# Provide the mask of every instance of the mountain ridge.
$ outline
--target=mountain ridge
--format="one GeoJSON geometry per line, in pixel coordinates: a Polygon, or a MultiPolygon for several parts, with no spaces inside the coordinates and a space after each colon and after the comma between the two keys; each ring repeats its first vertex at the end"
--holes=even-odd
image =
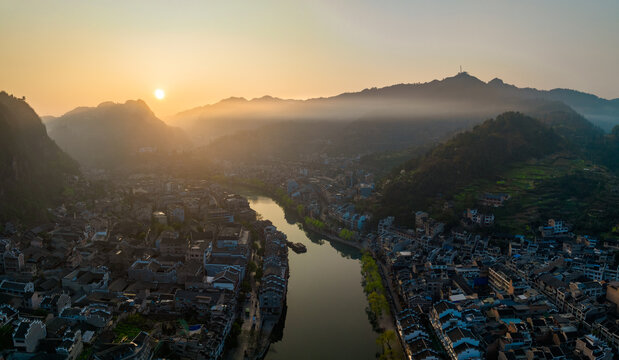
{"type": "Polygon", "coordinates": [[[337,121],[353,121],[366,117],[384,117],[388,118],[396,116],[408,117],[434,117],[430,104],[435,102],[443,112],[452,109],[452,113],[471,115],[480,118],[489,118],[506,111],[527,111],[537,103],[549,101],[560,101],[571,107],[608,132],[619,122],[619,101],[603,99],[595,95],[568,89],[540,90],[528,87],[521,88],[505,82],[498,77],[486,82],[464,71],[454,76],[423,83],[402,83],[379,87],[366,88],[356,92],[346,92],[328,97],[311,98],[303,100],[277,98],[267,95],[249,100],[244,98],[231,97],[215,103],[189,109],[168,117],[166,121],[198,135],[207,142],[220,136],[233,133],[239,130],[255,129],[266,124],[281,121],[307,121],[314,120],[337,121]]]}
{"type": "Polygon", "coordinates": [[[139,154],[143,152],[168,152],[183,146],[186,138],[183,132],[179,129],[169,126],[159,119],[143,100],[128,100],[123,103],[117,103],[109,101],[100,103],[97,107],[78,107],[56,118],[45,121],[50,136],[58,143],[60,147],[84,165],[92,167],[115,168],[139,161],[139,154]]]}

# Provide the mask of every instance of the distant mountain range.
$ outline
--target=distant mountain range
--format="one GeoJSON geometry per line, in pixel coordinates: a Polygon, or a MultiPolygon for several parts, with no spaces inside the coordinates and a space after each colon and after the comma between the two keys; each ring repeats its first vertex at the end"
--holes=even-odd
{"type": "Polygon", "coordinates": [[[143,155],[155,150],[159,154],[190,145],[204,146],[202,154],[214,158],[241,160],[268,158],[282,158],[293,159],[317,157],[321,154],[352,156],[424,147],[446,139],[454,134],[506,111],[518,111],[537,118],[550,116],[553,112],[569,113],[574,109],[607,131],[619,121],[619,100],[605,100],[592,95],[570,90],[557,89],[548,91],[516,87],[495,79],[487,83],[463,71],[452,77],[421,84],[402,84],[342,94],[333,97],[302,100],[287,100],[266,96],[258,99],[230,98],[217,103],[185,111],[167,119],[169,126],[157,118],[142,100],[130,101],[123,104],[105,103],[93,108],[78,108],[58,118],[44,118],[49,135],[68,153],[84,165],[109,168],[141,162],[143,155]]]}
{"type": "Polygon", "coordinates": [[[136,165],[146,156],[154,154],[162,154],[186,145],[186,137],[181,130],[167,125],[156,117],[143,100],[128,101],[123,104],[108,102],[103,103],[96,107],[79,107],[57,118],[45,117],[45,123],[50,137],[65,151],[83,165],[92,167],[115,168],[126,165],[136,165]]]}
{"type": "Polygon", "coordinates": [[[40,219],[45,217],[45,209],[61,197],[66,185],[67,176],[79,174],[77,163],[68,156],[48,137],[46,130],[37,114],[23,99],[19,99],[2,91],[0,95],[0,219],[40,219]]]}
{"type": "Polygon", "coordinates": [[[497,78],[486,83],[463,71],[455,76],[420,84],[401,84],[380,88],[366,89],[360,92],[346,93],[332,97],[303,100],[286,100],[267,96],[251,100],[240,98],[230,98],[217,103],[185,111],[166,119],[169,123],[189,131],[200,142],[204,143],[240,130],[251,130],[270,123],[285,121],[302,121],[315,120],[348,122],[359,120],[396,119],[408,121],[446,119],[486,119],[506,111],[519,111],[530,112],[541,104],[551,102],[561,102],[571,107],[596,125],[608,132],[611,128],[619,123],[619,99],[606,100],[593,95],[566,89],[556,89],[548,91],[512,86],[497,78]]]}

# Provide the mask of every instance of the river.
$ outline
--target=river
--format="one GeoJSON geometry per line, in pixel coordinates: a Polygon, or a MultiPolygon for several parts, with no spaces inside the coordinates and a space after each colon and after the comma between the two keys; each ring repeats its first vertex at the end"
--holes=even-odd
{"type": "Polygon", "coordinates": [[[289,257],[290,275],[287,296],[287,311],[282,340],[272,344],[266,356],[266,360],[293,359],[374,359],[377,348],[375,341],[378,335],[372,329],[365,311],[367,301],[361,285],[362,277],[360,271],[360,252],[352,247],[319,239],[310,239],[297,223],[292,223],[288,221],[282,208],[272,199],[246,191],[240,193],[248,198],[251,207],[266,220],[269,220],[293,242],[301,242],[307,246],[307,253],[297,254],[290,250],[289,257]]]}

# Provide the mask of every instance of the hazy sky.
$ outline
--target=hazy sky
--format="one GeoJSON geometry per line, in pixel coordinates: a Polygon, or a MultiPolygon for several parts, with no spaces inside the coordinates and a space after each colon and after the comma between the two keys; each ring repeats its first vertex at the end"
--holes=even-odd
{"type": "Polygon", "coordinates": [[[0,89],[26,98],[39,114],[59,115],[77,106],[94,106],[101,102],[143,98],[160,117],[232,96],[257,97],[267,94],[287,98],[317,97],[397,83],[424,82],[454,75],[460,66],[486,82],[497,76],[509,83],[546,89],[564,87],[590,92],[606,98],[619,98],[619,1],[568,1],[339,1],[333,0],[283,1],[171,1],[98,1],[0,0],[0,89]],[[154,99],[153,90],[163,88],[168,96],[163,100],[154,99]]]}

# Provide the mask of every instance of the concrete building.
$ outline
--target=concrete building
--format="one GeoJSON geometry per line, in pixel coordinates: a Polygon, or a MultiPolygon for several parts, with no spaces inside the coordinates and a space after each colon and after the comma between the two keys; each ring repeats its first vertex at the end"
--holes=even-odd
{"type": "Polygon", "coordinates": [[[12,337],[15,348],[26,352],[31,353],[36,351],[40,341],[46,337],[46,326],[40,321],[36,321],[22,320],[15,329],[12,337]]]}

